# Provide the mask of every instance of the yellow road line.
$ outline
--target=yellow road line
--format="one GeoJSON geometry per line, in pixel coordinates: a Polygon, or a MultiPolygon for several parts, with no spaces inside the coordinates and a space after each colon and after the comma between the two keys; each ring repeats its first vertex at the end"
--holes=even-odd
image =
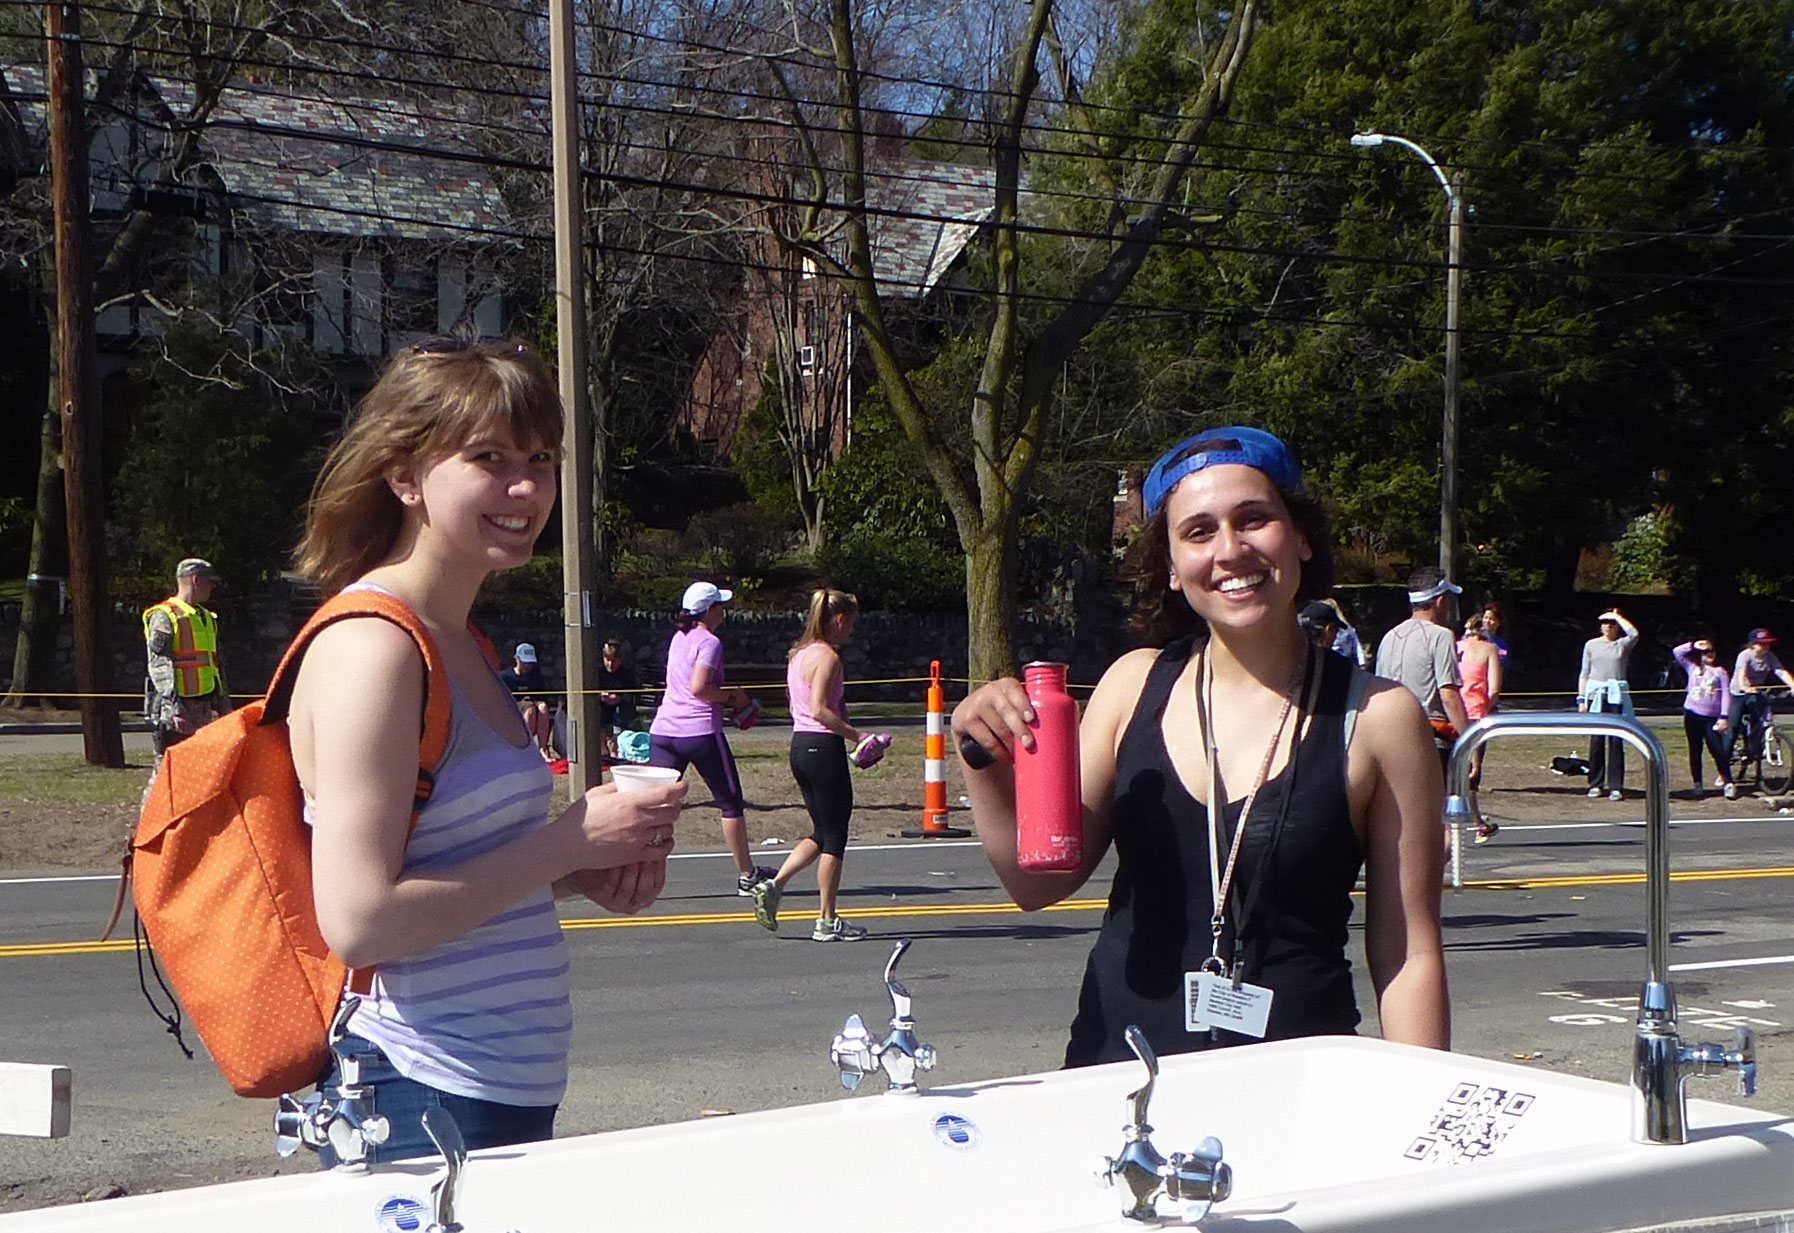
{"type": "MultiPolygon", "coordinates": [[[[572,918],[561,921],[564,931],[712,925],[753,922],[751,911],[702,913],[658,914],[630,917],[572,918]]],[[[1643,884],[1646,875],[1639,873],[1512,878],[1465,881],[1465,889],[1502,891],[1643,884]]],[[[1020,914],[1020,909],[1009,903],[923,904],[895,904],[854,908],[846,915],[859,919],[1020,914]]],[[[131,940],[0,945],[0,959],[127,952],[134,948],[131,940]]],[[[1747,869],[1693,870],[1672,873],[1674,883],[1758,879],[1794,878],[1794,866],[1747,869]]],[[[1041,911],[1052,912],[1100,911],[1106,907],[1106,898],[1064,900],[1041,911]]]]}

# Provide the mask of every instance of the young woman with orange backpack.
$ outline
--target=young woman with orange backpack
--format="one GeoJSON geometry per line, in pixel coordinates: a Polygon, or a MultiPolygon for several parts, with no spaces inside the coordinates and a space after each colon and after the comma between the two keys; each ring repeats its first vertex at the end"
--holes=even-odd
{"type": "Polygon", "coordinates": [[[433,770],[433,791],[411,825],[426,674],[416,642],[399,627],[379,618],[343,619],[320,632],[299,669],[289,718],[293,753],[313,830],[313,888],[319,927],[331,950],[356,969],[374,968],[371,983],[349,1023],[348,1043],[392,1128],[374,1163],[432,1152],[419,1120],[429,1106],[446,1107],[472,1149],[548,1138],[567,1083],[571,1014],[568,960],[551,889],[561,879],[610,911],[633,914],[661,891],[683,784],[620,795],[612,785],[596,788],[544,825],[553,783],[468,616],[488,575],[526,563],[554,505],[563,409],[541,361],[525,345],[441,338],[411,346],[391,359],[328,457],[315,486],[297,559],[298,571],[329,596],[348,588],[372,588],[394,596],[422,619],[447,669],[453,703],[447,751],[433,770]]]}

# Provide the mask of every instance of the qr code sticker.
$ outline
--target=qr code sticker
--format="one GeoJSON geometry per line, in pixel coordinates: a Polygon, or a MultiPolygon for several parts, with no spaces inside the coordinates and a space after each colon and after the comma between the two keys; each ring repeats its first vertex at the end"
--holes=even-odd
{"type": "Polygon", "coordinates": [[[1427,1164],[1456,1165],[1490,1157],[1533,1104],[1535,1096],[1499,1087],[1466,1082],[1458,1084],[1431,1118],[1425,1131],[1414,1139],[1404,1154],[1405,1158],[1427,1164]]]}

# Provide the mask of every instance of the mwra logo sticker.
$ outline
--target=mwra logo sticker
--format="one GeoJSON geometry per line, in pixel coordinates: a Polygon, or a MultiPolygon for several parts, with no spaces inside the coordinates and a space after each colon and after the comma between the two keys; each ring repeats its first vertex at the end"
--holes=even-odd
{"type": "Polygon", "coordinates": [[[976,1124],[961,1115],[943,1112],[932,1121],[932,1129],[935,1139],[944,1146],[957,1151],[973,1151],[981,1144],[982,1134],[976,1124]]]}
{"type": "Polygon", "coordinates": [[[429,1224],[429,1210],[423,1202],[410,1195],[394,1195],[381,1200],[376,1212],[377,1225],[382,1233],[419,1233],[429,1224]]]}
{"type": "MultiPolygon", "coordinates": [[[[381,1233],[420,1233],[429,1227],[430,1215],[427,1204],[410,1195],[393,1195],[381,1200],[376,1210],[376,1224],[381,1233]]],[[[506,1233],[520,1233],[515,1229],[509,1229],[506,1233]]]]}

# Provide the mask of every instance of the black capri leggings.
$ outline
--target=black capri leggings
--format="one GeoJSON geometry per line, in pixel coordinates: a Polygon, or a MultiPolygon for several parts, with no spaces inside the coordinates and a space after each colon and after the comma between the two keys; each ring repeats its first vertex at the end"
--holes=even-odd
{"type": "Polygon", "coordinates": [[[844,739],[835,733],[793,731],[788,762],[813,822],[812,838],[824,854],[839,858],[844,855],[853,805],[853,792],[844,739]]]}

